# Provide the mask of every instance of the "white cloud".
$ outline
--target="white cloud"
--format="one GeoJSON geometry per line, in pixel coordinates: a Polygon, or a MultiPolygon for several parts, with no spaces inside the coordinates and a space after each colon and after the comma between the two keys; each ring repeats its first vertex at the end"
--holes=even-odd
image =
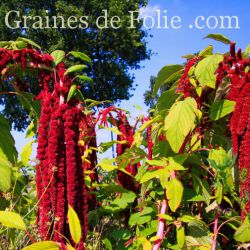
{"type": "Polygon", "coordinates": [[[142,18],[146,16],[154,16],[158,13],[156,11],[160,9],[160,6],[158,5],[153,5],[155,6],[149,5],[145,6],[147,7],[140,8],[140,17],[142,18]]]}

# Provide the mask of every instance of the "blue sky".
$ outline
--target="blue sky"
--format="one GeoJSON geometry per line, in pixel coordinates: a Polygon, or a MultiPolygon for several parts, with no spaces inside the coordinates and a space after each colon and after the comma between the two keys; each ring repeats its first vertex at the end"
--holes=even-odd
{"type": "MultiPolygon", "coordinates": [[[[134,97],[127,101],[122,101],[120,106],[132,112],[134,116],[142,112],[148,111],[143,102],[143,93],[148,89],[150,76],[156,75],[161,68],[167,64],[183,63],[185,61],[180,56],[199,51],[204,48],[209,44],[213,44],[216,52],[227,52],[228,46],[212,40],[202,38],[211,33],[220,33],[237,42],[237,45],[243,49],[250,43],[250,29],[249,0],[232,1],[220,0],[204,0],[200,1],[196,0],[149,0],[149,4],[143,15],[150,15],[156,17],[155,10],[159,9],[162,11],[167,10],[168,19],[174,16],[180,16],[182,20],[182,28],[177,30],[173,29],[153,29],[148,32],[154,37],[147,37],[148,47],[154,54],[150,60],[141,63],[142,69],[131,73],[135,74],[135,82],[138,86],[134,93],[134,97]],[[206,17],[211,16],[238,16],[240,29],[215,29],[211,30],[207,28],[200,30],[194,28],[190,30],[189,25],[194,23],[196,16],[202,16],[206,17]],[[143,108],[143,111],[139,111],[132,107],[136,104],[143,108]]],[[[25,144],[24,135],[13,131],[18,150],[25,144]]],[[[110,134],[104,133],[99,135],[99,141],[110,139],[110,134]]]]}
{"type": "Polygon", "coordinates": [[[151,15],[155,15],[153,10],[160,9],[162,12],[167,9],[167,14],[170,18],[174,16],[179,16],[183,19],[182,24],[183,27],[177,30],[171,29],[153,29],[148,32],[153,35],[153,38],[148,38],[148,47],[156,54],[151,57],[151,60],[142,63],[143,68],[139,71],[134,72],[136,78],[135,83],[139,85],[135,91],[134,96],[131,100],[122,102],[122,106],[130,110],[131,110],[134,104],[138,104],[144,107],[143,104],[143,94],[149,85],[149,80],[151,75],[156,75],[161,68],[167,64],[183,63],[185,60],[181,58],[181,56],[201,50],[210,44],[214,45],[215,52],[224,52],[228,50],[228,46],[209,39],[203,39],[205,36],[211,33],[219,33],[225,35],[232,41],[236,41],[238,46],[244,50],[249,43],[250,45],[250,16],[248,11],[250,10],[250,1],[248,0],[233,1],[219,0],[164,0],[149,0],[148,13],[151,15]],[[205,17],[212,16],[238,16],[240,29],[215,29],[211,30],[207,28],[201,30],[188,28],[189,25],[194,23],[195,18],[201,15],[205,17]]]}

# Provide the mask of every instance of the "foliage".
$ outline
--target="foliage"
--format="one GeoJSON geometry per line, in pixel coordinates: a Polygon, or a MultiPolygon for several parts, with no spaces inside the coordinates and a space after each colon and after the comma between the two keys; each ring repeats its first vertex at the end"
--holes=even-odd
{"type": "MultiPolygon", "coordinates": [[[[146,6],[147,0],[124,1],[122,0],[97,0],[76,2],[74,1],[44,1],[40,2],[36,1],[9,1],[3,0],[0,4],[0,41],[14,40],[21,36],[39,42],[42,48],[50,53],[56,50],[63,50],[68,52],[72,50],[85,53],[91,57],[93,64],[92,70],[90,72],[94,83],[91,89],[89,86],[82,86],[82,90],[85,94],[85,97],[98,100],[106,100],[117,101],[131,97],[131,90],[134,90],[133,77],[130,73],[131,69],[140,69],[140,62],[150,57],[151,52],[147,50],[145,38],[147,37],[147,32],[142,29],[142,23],[135,22],[134,29],[130,29],[130,15],[129,11],[138,11],[141,7],[146,6]],[[41,16],[43,24],[49,15],[50,25],[54,26],[51,16],[63,16],[65,20],[65,27],[68,27],[67,19],[73,16],[78,20],[82,16],[88,16],[89,29],[76,28],[78,29],[60,28],[61,24],[60,17],[57,22],[58,28],[44,29],[23,28],[24,24],[22,21],[22,28],[11,30],[5,24],[5,15],[11,10],[16,10],[20,12],[20,17],[9,16],[11,25],[15,24],[14,21],[21,21],[23,16],[41,16]],[[112,16],[119,16],[121,20],[121,26],[118,30],[111,27],[105,29],[99,29],[96,24],[97,17],[103,15],[106,8],[108,15],[108,24],[112,16]]],[[[1,102],[5,107],[4,114],[14,127],[19,130],[24,129],[28,123],[28,115],[20,106],[15,97],[1,96],[1,102]]],[[[29,80],[22,83],[35,95],[39,92],[36,84],[29,80]]],[[[34,22],[27,22],[29,28],[34,22]]],[[[139,15],[135,12],[135,17],[139,15]]]]}
{"type": "MultiPolygon", "coordinates": [[[[230,43],[230,54],[213,54],[211,45],[196,55],[191,55],[184,67],[170,72],[166,66],[157,77],[158,86],[155,90],[155,95],[167,79],[176,77],[176,70],[182,72],[169,89],[160,93],[151,117],[140,117],[133,119],[128,112],[113,106],[100,110],[96,118],[91,118],[100,125],[97,129],[105,128],[117,134],[114,141],[103,143],[94,149],[101,153],[111,147],[116,146],[117,156],[111,159],[107,158],[95,163],[94,169],[98,169],[98,180],[92,181],[93,168],[85,172],[85,183],[89,187],[88,194],[95,198],[95,206],[89,205],[88,214],[88,234],[85,245],[87,249],[184,249],[234,249],[249,242],[249,201],[247,195],[249,175],[247,161],[241,161],[241,169],[236,153],[240,154],[249,148],[245,146],[239,152],[231,138],[236,126],[231,124],[233,117],[240,117],[236,133],[240,147],[248,142],[243,138],[244,144],[240,144],[242,139],[239,135],[242,127],[244,137],[247,133],[246,121],[242,118],[249,114],[248,95],[243,95],[245,102],[239,101],[240,95],[234,95],[236,90],[241,91],[248,86],[249,74],[249,57],[243,52],[235,53],[235,43],[230,43]],[[235,64],[244,66],[235,71],[235,64]],[[241,81],[235,80],[242,73],[241,81]],[[242,82],[242,88],[237,87],[242,82]]],[[[6,236],[2,244],[12,249],[17,246],[21,248],[29,245],[28,249],[32,249],[32,244],[39,244],[41,248],[48,244],[51,249],[63,248],[60,242],[42,241],[37,234],[34,209],[35,205],[35,197],[30,194],[35,188],[30,179],[23,183],[23,178],[34,174],[32,167],[24,166],[23,162],[27,163],[27,156],[22,154],[22,160],[12,162],[4,153],[4,168],[10,169],[11,183],[21,182],[21,190],[17,193],[12,192],[13,185],[5,186],[1,194],[4,206],[1,211],[16,212],[24,218],[26,229],[20,237],[18,229],[25,229],[14,225],[15,229],[7,229],[6,226],[14,227],[5,220],[0,221],[3,225],[0,234],[6,236]]],[[[67,242],[76,243],[67,246],[67,249],[78,248],[81,229],[76,211],[68,209],[68,222],[71,235],[67,242]]],[[[95,147],[87,147],[81,156],[84,162],[95,147]]],[[[82,106],[89,107],[98,104],[98,102],[80,99],[82,106]]],[[[227,43],[228,39],[223,36],[213,34],[208,37],[227,43]]],[[[53,54],[55,63],[61,60],[63,53],[57,52],[53,54]]],[[[73,88],[69,101],[77,97],[74,93],[77,88],[73,88]]],[[[84,145],[88,139],[84,137],[79,143],[84,145]]],[[[4,174],[9,175],[8,171],[4,174]]]]}

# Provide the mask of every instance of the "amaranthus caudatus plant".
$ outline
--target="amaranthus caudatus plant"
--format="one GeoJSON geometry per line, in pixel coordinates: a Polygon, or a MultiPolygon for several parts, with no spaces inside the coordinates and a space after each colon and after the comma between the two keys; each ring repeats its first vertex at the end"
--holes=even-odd
{"type": "Polygon", "coordinates": [[[95,120],[92,113],[84,108],[84,100],[80,91],[77,85],[77,78],[90,83],[91,79],[84,75],[79,76],[75,76],[75,72],[84,70],[88,65],[91,66],[91,61],[89,57],[82,53],[78,52],[71,52],[67,55],[62,51],[54,51],[51,55],[32,48],[33,42],[26,39],[20,38],[16,42],[10,43],[6,43],[4,47],[0,49],[1,60],[0,67],[3,76],[1,81],[11,83],[16,94],[22,94],[22,84],[28,75],[28,70],[34,70],[36,75],[40,89],[40,94],[33,99],[41,101],[41,112],[38,122],[36,179],[38,203],[37,222],[39,236],[44,241],[52,240],[59,243],[62,249],[66,247],[66,243],[70,244],[77,249],[84,249],[84,244],[87,233],[87,216],[88,204],[95,203],[95,196],[86,194],[91,188],[91,182],[88,188],[84,180],[86,171],[91,171],[90,177],[91,181],[97,180],[97,173],[94,169],[96,164],[95,120]],[[75,236],[69,233],[72,231],[69,225],[67,216],[69,208],[73,209],[81,223],[80,234],[76,241],[75,236]],[[73,57],[87,63],[72,66],[67,69],[63,61],[68,57],[73,57]]]}
{"type": "MultiPolygon", "coordinates": [[[[38,140],[36,175],[38,202],[37,224],[39,231],[38,236],[27,230],[20,217],[9,211],[0,211],[0,222],[4,225],[25,230],[30,241],[41,241],[25,248],[34,246],[67,249],[151,249],[155,250],[162,249],[228,249],[243,248],[249,244],[250,217],[248,152],[250,105],[249,106],[250,64],[249,58],[250,46],[243,52],[236,49],[236,44],[222,35],[213,34],[206,37],[225,43],[230,52],[223,54],[213,52],[213,45],[209,46],[197,54],[185,56],[186,60],[184,65],[167,65],[158,74],[154,87],[154,96],[161,90],[161,95],[149,115],[133,118],[124,110],[113,106],[103,109],[99,108],[96,117],[86,106],[87,101],[83,99],[77,85],[79,79],[89,81],[88,76],[74,76],[75,70],[83,70],[86,65],[78,65],[67,69],[64,60],[72,56],[90,63],[89,58],[80,53],[72,52],[66,55],[61,50],[48,55],[31,48],[31,43],[22,39],[17,42],[5,44],[6,48],[1,49],[1,68],[3,84],[13,84],[14,92],[23,95],[23,73],[28,74],[35,72],[42,92],[35,98],[41,102],[41,111],[38,124],[38,140]],[[96,127],[105,129],[117,135],[111,142],[96,143],[96,127]],[[113,148],[113,158],[103,158],[97,163],[96,149],[100,154],[109,148],[113,148]],[[2,215],[14,216],[20,224],[11,224],[9,220],[3,220],[2,215]],[[29,44],[27,48],[17,48],[24,43],[29,44]]],[[[101,103],[92,100],[93,105],[101,103]]],[[[33,110],[32,117],[36,116],[33,110]]]]}

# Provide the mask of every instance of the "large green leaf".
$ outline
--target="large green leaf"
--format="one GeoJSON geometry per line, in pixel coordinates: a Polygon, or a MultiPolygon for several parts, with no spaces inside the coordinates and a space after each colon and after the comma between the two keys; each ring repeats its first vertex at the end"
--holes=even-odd
{"type": "Polygon", "coordinates": [[[223,35],[219,34],[210,34],[205,37],[205,38],[209,38],[214,40],[219,41],[226,44],[230,44],[231,42],[228,38],[223,35]]]}
{"type": "Polygon", "coordinates": [[[76,58],[77,58],[89,64],[90,65],[92,65],[92,62],[90,58],[85,54],[81,52],[72,51],[68,54],[70,54],[76,58]]]}
{"type": "Polygon", "coordinates": [[[32,140],[28,142],[22,149],[22,150],[20,154],[21,160],[24,165],[27,166],[32,152],[32,147],[34,140],[32,140]]]}
{"type": "Polygon", "coordinates": [[[0,191],[5,192],[7,192],[11,187],[11,165],[9,161],[8,161],[0,155],[0,191]]]}
{"type": "Polygon", "coordinates": [[[242,225],[237,229],[234,235],[235,240],[239,242],[245,243],[246,242],[250,242],[250,224],[247,218],[242,225]]]}
{"type": "Polygon", "coordinates": [[[180,249],[182,249],[183,245],[184,247],[185,239],[185,233],[184,228],[182,225],[180,228],[176,228],[176,232],[177,242],[180,249]]]}
{"type": "Polygon", "coordinates": [[[82,232],[81,231],[81,227],[79,219],[76,213],[72,207],[70,205],[68,208],[68,217],[70,232],[72,238],[77,245],[80,241],[82,232]]]}
{"type": "Polygon", "coordinates": [[[105,171],[112,171],[116,169],[117,169],[117,165],[115,165],[116,161],[116,159],[105,158],[99,162],[98,165],[99,166],[105,171]]]}
{"type": "Polygon", "coordinates": [[[195,75],[197,79],[200,83],[202,87],[207,86],[212,87],[210,88],[215,88],[216,78],[215,72],[218,67],[219,63],[223,60],[223,56],[220,54],[216,54],[214,55],[210,55],[205,58],[198,63],[195,69],[195,75]]]}
{"type": "Polygon", "coordinates": [[[23,248],[22,250],[59,250],[59,245],[57,243],[50,241],[41,241],[43,242],[38,242],[23,248]]]}
{"type": "Polygon", "coordinates": [[[156,95],[158,91],[162,86],[162,85],[170,76],[178,71],[179,71],[184,67],[181,65],[168,65],[164,67],[163,67],[158,74],[155,82],[153,91],[153,95],[156,95]]]}
{"type": "Polygon", "coordinates": [[[57,65],[61,62],[62,62],[65,56],[65,52],[61,50],[56,50],[52,52],[51,55],[53,57],[55,65],[57,65]]]}
{"type": "MultiPolygon", "coordinates": [[[[211,247],[212,243],[212,239],[210,231],[199,221],[198,220],[194,220],[190,222],[189,222],[187,226],[188,235],[185,237],[187,246],[190,247],[194,247],[198,245],[204,246],[208,246],[207,250],[208,249],[210,249],[209,246],[211,247]]],[[[196,249],[195,247],[194,249],[196,249]]]]}
{"type": "Polygon", "coordinates": [[[213,53],[213,47],[214,46],[210,45],[208,46],[198,54],[200,55],[198,56],[203,57],[208,55],[212,55],[213,53]]]}
{"type": "Polygon", "coordinates": [[[16,162],[17,158],[17,152],[15,146],[14,147],[15,142],[10,132],[10,127],[8,122],[1,114],[0,117],[0,129],[1,127],[0,134],[0,155],[2,155],[2,157],[6,157],[13,165],[16,162]]]}
{"type": "Polygon", "coordinates": [[[85,65],[76,65],[69,67],[65,73],[65,75],[67,75],[74,72],[81,71],[87,68],[87,66],[85,65]]]}
{"type": "Polygon", "coordinates": [[[218,120],[223,117],[229,114],[234,111],[235,106],[235,102],[234,101],[226,100],[221,100],[212,104],[210,108],[210,118],[213,120],[218,120]]]}
{"type": "Polygon", "coordinates": [[[144,224],[148,222],[152,219],[153,211],[154,210],[150,207],[145,207],[147,208],[144,208],[142,212],[133,213],[130,217],[129,221],[129,225],[132,226],[136,225],[140,225],[144,224]]]}
{"type": "Polygon", "coordinates": [[[174,178],[172,180],[171,179],[167,185],[166,193],[168,201],[169,201],[169,207],[174,213],[179,206],[181,202],[183,193],[183,189],[184,189],[182,184],[178,179],[174,178]]]}
{"type": "Polygon", "coordinates": [[[29,39],[23,37],[19,37],[18,39],[17,37],[17,41],[21,41],[26,43],[27,44],[31,45],[39,49],[41,49],[41,47],[36,43],[29,39]]]}
{"type": "Polygon", "coordinates": [[[196,101],[192,98],[189,97],[182,101],[176,102],[171,108],[168,114],[165,119],[164,126],[164,128],[166,132],[166,136],[169,143],[173,151],[177,153],[180,149],[186,137],[195,126],[195,122],[197,111],[197,105],[196,101]]]}
{"type": "Polygon", "coordinates": [[[16,213],[12,212],[4,211],[0,211],[0,223],[4,226],[11,228],[21,229],[22,230],[26,230],[26,227],[24,222],[20,215],[16,213]]]}
{"type": "Polygon", "coordinates": [[[176,94],[176,90],[174,89],[169,89],[171,90],[164,91],[161,95],[157,101],[156,106],[157,110],[159,111],[167,109],[169,109],[177,98],[178,96],[178,94],[176,94]]]}

